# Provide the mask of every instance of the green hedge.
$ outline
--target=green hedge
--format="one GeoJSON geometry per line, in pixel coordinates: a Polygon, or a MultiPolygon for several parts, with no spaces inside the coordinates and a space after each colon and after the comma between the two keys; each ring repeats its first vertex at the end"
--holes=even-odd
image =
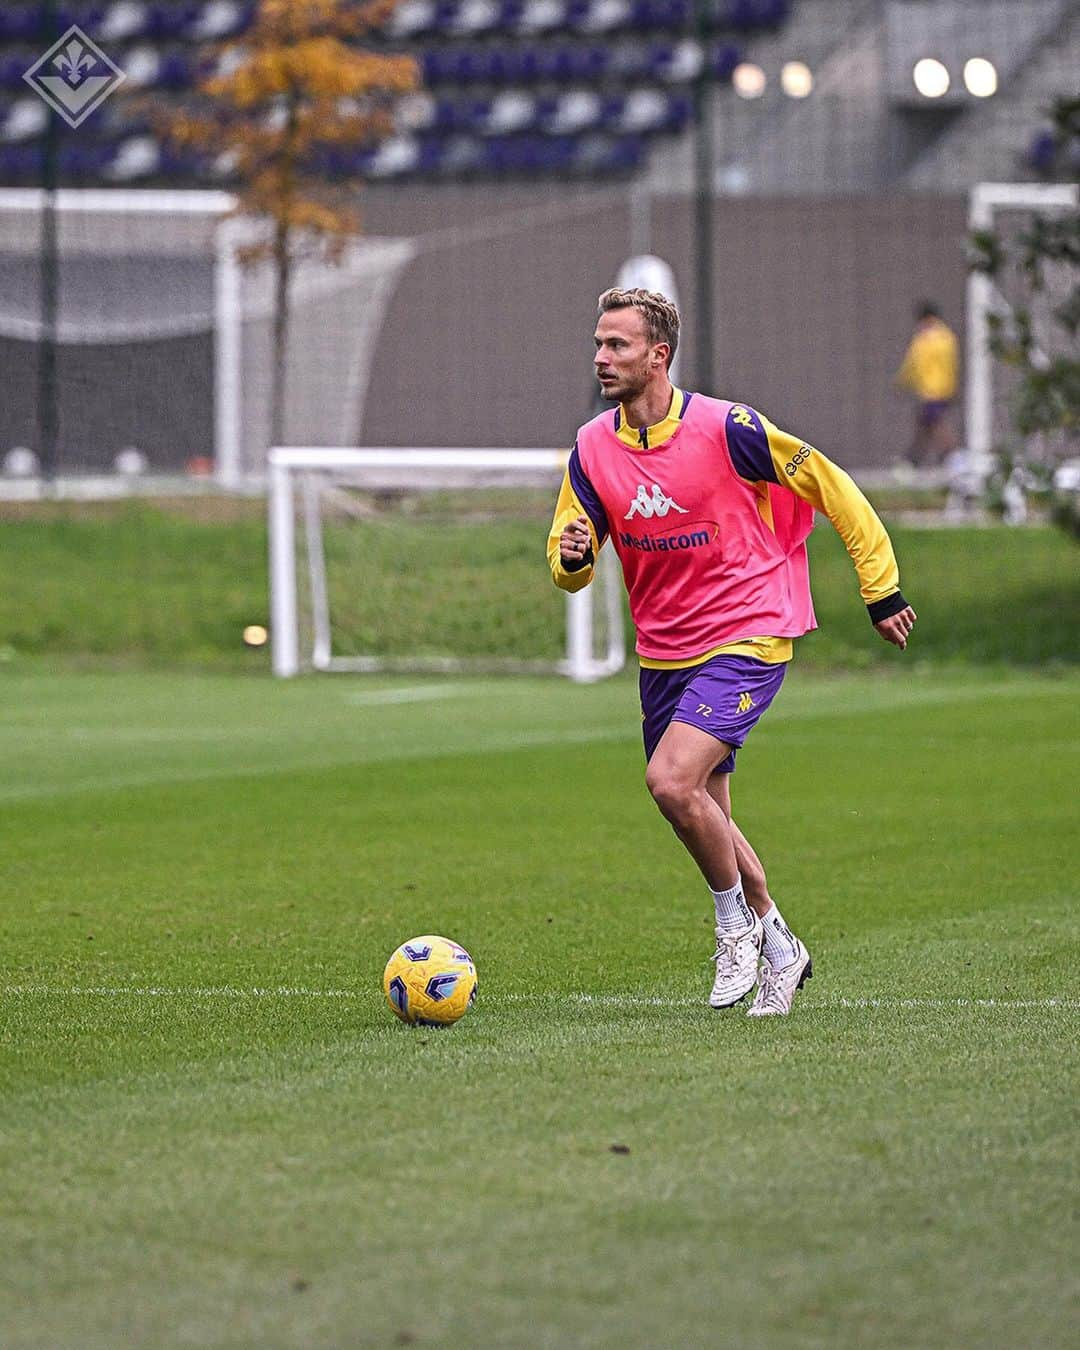
{"type": "MultiPolygon", "coordinates": [[[[128,502],[95,506],[54,504],[0,508],[0,658],[45,657],[70,663],[267,669],[268,653],[245,649],[240,638],[245,625],[267,622],[266,533],[262,503],[211,498],[167,503],[128,502]]],[[[558,655],[562,638],[562,601],[548,580],[543,554],[546,518],[534,512],[527,518],[505,509],[450,523],[393,507],[363,520],[328,524],[327,547],[337,650],[385,653],[558,655]]],[[[892,527],[905,590],[921,617],[910,655],[920,660],[1038,665],[1080,662],[1080,553],[1071,538],[1053,529],[931,529],[892,527]]],[[[874,637],[858,595],[852,568],[835,533],[822,521],[811,538],[814,589],[821,629],[800,645],[800,661],[828,668],[862,668],[894,659],[895,653],[874,637]]]]}

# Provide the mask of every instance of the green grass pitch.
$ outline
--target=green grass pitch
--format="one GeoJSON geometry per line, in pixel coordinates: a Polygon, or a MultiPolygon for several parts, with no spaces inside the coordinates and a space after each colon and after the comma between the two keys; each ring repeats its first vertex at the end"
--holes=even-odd
{"type": "Polygon", "coordinates": [[[767,861],[776,896],[814,953],[815,975],[786,1021],[709,1011],[711,924],[707,894],[644,792],[634,682],[313,679],[289,683],[211,676],[0,673],[0,808],[3,814],[0,927],[0,1343],[8,1350],[117,1347],[823,1347],[1044,1347],[1069,1345],[1076,1329],[1077,764],[1079,676],[924,671],[897,658],[894,673],[829,679],[798,670],[750,742],[733,785],[737,816],[767,861]],[[443,1033],[400,1026],[382,1002],[380,969],[395,944],[425,930],[445,933],[469,947],[480,970],[480,1001],[459,1026],[443,1033]]]}

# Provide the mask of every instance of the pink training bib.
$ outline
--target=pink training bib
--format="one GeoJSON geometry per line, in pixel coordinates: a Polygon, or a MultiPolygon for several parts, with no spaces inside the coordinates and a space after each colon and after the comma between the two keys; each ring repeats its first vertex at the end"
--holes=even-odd
{"type": "Polygon", "coordinates": [[[637,635],[637,654],[651,660],[689,660],[727,642],[750,637],[798,637],[815,627],[805,542],[813,524],[813,508],[789,490],[772,483],[752,484],[738,475],[728,452],[725,423],[733,404],[693,394],[673,437],[657,448],[631,449],[614,432],[615,413],[606,411],[580,429],[577,445],[581,469],[603,504],[613,545],[622,565],[637,635]]]}

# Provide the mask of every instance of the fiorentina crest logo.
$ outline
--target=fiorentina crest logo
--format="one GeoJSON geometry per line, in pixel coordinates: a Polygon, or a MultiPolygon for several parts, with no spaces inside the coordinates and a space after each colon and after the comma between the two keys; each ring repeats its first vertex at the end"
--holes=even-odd
{"type": "Polygon", "coordinates": [[[125,79],[124,73],[74,24],[22,77],[72,128],[78,127],[125,79]]]}

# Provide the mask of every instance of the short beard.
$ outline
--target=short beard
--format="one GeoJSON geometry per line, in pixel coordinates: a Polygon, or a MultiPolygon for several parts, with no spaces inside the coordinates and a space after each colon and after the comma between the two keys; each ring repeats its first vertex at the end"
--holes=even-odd
{"type": "Polygon", "coordinates": [[[631,374],[624,377],[621,383],[608,387],[600,385],[601,396],[605,401],[625,403],[640,395],[648,385],[647,373],[644,368],[636,380],[631,374]]]}

